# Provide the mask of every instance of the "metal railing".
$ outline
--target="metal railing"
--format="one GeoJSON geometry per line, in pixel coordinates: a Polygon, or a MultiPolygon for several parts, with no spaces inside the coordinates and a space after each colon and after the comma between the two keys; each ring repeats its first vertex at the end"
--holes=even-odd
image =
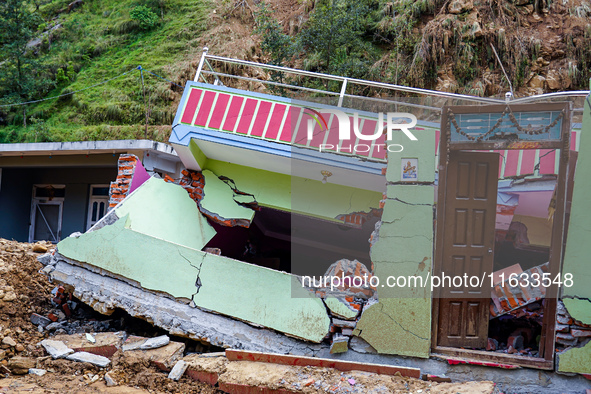
{"type": "Polygon", "coordinates": [[[423,120],[438,120],[442,105],[478,105],[512,103],[517,104],[550,101],[557,99],[574,101],[574,112],[579,118],[583,110],[583,100],[591,93],[587,91],[570,91],[549,93],[519,98],[506,97],[505,99],[489,97],[483,97],[417,88],[393,84],[332,75],[255,62],[212,55],[208,54],[208,48],[204,47],[194,80],[199,81],[200,77],[204,82],[210,83],[205,76],[213,76],[213,85],[224,85],[222,79],[228,81],[233,80],[261,84],[272,94],[285,96],[289,93],[301,99],[303,93],[309,94],[305,98],[325,96],[331,100],[337,100],[332,105],[348,107],[358,109],[366,109],[358,107],[371,107],[370,112],[380,112],[375,106],[380,105],[396,106],[397,112],[402,107],[416,108],[423,111],[423,120]],[[267,71],[281,76],[280,81],[262,79],[232,74],[215,70],[210,62],[218,63],[228,69],[228,66],[254,68],[267,71]],[[304,78],[311,78],[327,87],[329,82],[333,82],[333,86],[337,87],[336,91],[301,85],[284,76],[292,76],[299,79],[304,78]],[[351,88],[357,86],[357,91],[365,89],[373,89],[373,96],[347,93],[351,88]],[[386,91],[376,98],[378,90],[386,91]],[[301,92],[299,96],[292,92],[301,92]]]}

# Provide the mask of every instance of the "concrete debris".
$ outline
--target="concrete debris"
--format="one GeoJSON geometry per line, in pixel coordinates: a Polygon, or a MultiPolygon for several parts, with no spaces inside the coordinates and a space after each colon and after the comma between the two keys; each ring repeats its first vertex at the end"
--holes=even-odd
{"type": "Polygon", "coordinates": [[[31,316],[31,322],[35,325],[40,326],[44,328],[51,324],[51,320],[46,317],[40,315],[35,313],[34,312],[31,316]]]}
{"type": "Polygon", "coordinates": [[[355,329],[356,323],[355,321],[350,321],[332,318],[332,324],[335,326],[339,327],[355,329]]]}
{"type": "Polygon", "coordinates": [[[117,381],[111,376],[109,372],[107,372],[104,376],[104,378],[106,386],[110,387],[119,385],[118,384],[117,381]]]}
{"type": "Polygon", "coordinates": [[[90,342],[92,343],[96,343],[96,339],[91,335],[92,334],[86,333],[86,339],[90,342]]]}
{"type": "Polygon", "coordinates": [[[103,368],[109,365],[110,361],[108,358],[90,353],[86,352],[77,352],[67,356],[66,359],[72,361],[81,362],[85,362],[93,364],[103,368]]]}
{"type": "Polygon", "coordinates": [[[350,341],[349,344],[350,348],[354,351],[359,353],[368,354],[377,354],[377,353],[376,349],[372,347],[369,343],[360,337],[356,336],[353,336],[350,341]]]}
{"type": "Polygon", "coordinates": [[[126,336],[125,332],[119,331],[121,332],[107,332],[91,334],[90,333],[82,334],[69,334],[55,335],[52,339],[63,342],[66,346],[75,351],[82,351],[98,355],[109,358],[121,347],[126,336]],[[95,341],[93,342],[88,340],[89,335],[95,341]]]}
{"type": "Polygon", "coordinates": [[[45,375],[47,372],[48,371],[44,369],[30,368],[28,371],[28,372],[30,375],[41,376],[45,375]]]}
{"type": "Polygon", "coordinates": [[[348,347],[349,337],[340,335],[335,335],[332,340],[332,343],[330,348],[330,352],[331,354],[338,353],[343,353],[348,351],[348,347]]]}
{"type": "Polygon", "coordinates": [[[170,343],[170,339],[167,335],[163,335],[161,336],[152,338],[148,338],[144,343],[140,345],[139,349],[144,350],[154,349],[162,347],[167,345],[170,343]]]}
{"type": "Polygon", "coordinates": [[[121,280],[105,276],[98,272],[94,272],[62,256],[52,261],[54,268],[50,276],[57,283],[67,283],[75,289],[74,296],[84,303],[91,306],[98,312],[109,315],[117,308],[125,310],[133,316],[137,316],[150,321],[156,326],[168,331],[172,335],[176,335],[207,342],[215,346],[251,350],[312,356],[328,345],[311,343],[288,337],[270,330],[257,328],[237,320],[201,310],[144,289],[139,288],[121,280]]]}
{"type": "Polygon", "coordinates": [[[59,341],[46,339],[46,340],[41,341],[41,344],[53,359],[63,358],[72,353],[74,353],[74,350],[67,347],[63,342],[59,341]]]}
{"type": "Polygon", "coordinates": [[[167,378],[177,381],[180,379],[185,372],[188,366],[187,362],[186,362],[182,360],[178,360],[170,372],[167,378]]]}
{"type": "Polygon", "coordinates": [[[133,336],[129,336],[121,349],[126,349],[123,354],[126,359],[133,360],[143,360],[156,366],[162,370],[168,371],[174,366],[176,362],[182,359],[185,349],[185,344],[181,342],[170,341],[167,345],[156,348],[143,350],[139,348],[145,343],[148,338],[133,336]]]}

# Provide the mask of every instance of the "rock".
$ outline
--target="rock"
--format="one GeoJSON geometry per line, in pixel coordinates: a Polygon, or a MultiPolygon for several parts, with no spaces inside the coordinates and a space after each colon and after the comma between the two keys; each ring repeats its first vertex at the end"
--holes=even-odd
{"type": "Polygon", "coordinates": [[[140,345],[139,349],[144,350],[159,348],[167,345],[170,343],[170,339],[167,335],[163,335],[161,336],[152,338],[148,338],[144,343],[140,345]]]}
{"type": "Polygon", "coordinates": [[[31,321],[34,325],[41,326],[44,328],[48,326],[51,322],[51,320],[46,317],[40,315],[35,313],[34,312],[31,316],[31,321]]]}
{"type": "Polygon", "coordinates": [[[507,344],[517,350],[523,349],[524,347],[524,340],[523,336],[519,335],[514,335],[516,336],[510,336],[507,341],[507,344]]]}
{"type": "Polygon", "coordinates": [[[52,340],[46,339],[41,342],[41,344],[50,355],[54,359],[62,358],[74,352],[74,351],[66,346],[63,342],[59,341],[52,340]]]}
{"type": "Polygon", "coordinates": [[[109,358],[121,347],[126,332],[105,332],[91,335],[90,333],[65,335],[56,335],[53,339],[64,343],[69,348],[78,351],[88,352],[109,358]],[[92,338],[93,342],[88,338],[92,338]]]}
{"type": "Polygon", "coordinates": [[[7,302],[11,302],[17,299],[17,296],[15,292],[11,291],[5,293],[3,298],[3,301],[7,302]]]}
{"type": "Polygon", "coordinates": [[[528,85],[529,87],[534,88],[538,88],[543,89],[544,85],[544,83],[546,80],[545,78],[539,75],[535,75],[529,80],[528,85]]]}
{"type": "Polygon", "coordinates": [[[170,372],[167,378],[177,381],[180,379],[185,372],[188,366],[187,362],[186,362],[182,360],[178,360],[170,372]]]}
{"type": "Polygon", "coordinates": [[[13,347],[17,345],[17,344],[12,338],[7,336],[2,340],[2,344],[9,345],[7,346],[13,347]]]}
{"type": "Polygon", "coordinates": [[[44,246],[39,244],[34,244],[33,247],[32,251],[36,253],[47,253],[48,250],[47,247],[44,246]]]}
{"type": "Polygon", "coordinates": [[[486,348],[487,351],[496,351],[498,348],[498,342],[496,339],[492,338],[488,338],[488,340],[486,348]]]}
{"type": "Polygon", "coordinates": [[[36,359],[33,358],[16,356],[10,359],[7,364],[8,369],[14,374],[19,375],[28,374],[30,368],[35,368],[36,364],[36,359]]]}
{"type": "Polygon", "coordinates": [[[109,372],[104,375],[104,379],[106,384],[106,386],[110,387],[119,385],[118,384],[117,381],[111,376],[109,372]]]}
{"type": "Polygon", "coordinates": [[[551,71],[549,71],[546,78],[546,82],[548,86],[549,89],[553,90],[557,90],[562,88],[561,79],[559,74],[554,72],[552,69],[551,71]]]}
{"type": "Polygon", "coordinates": [[[15,347],[15,349],[17,352],[21,352],[25,350],[24,346],[21,344],[17,344],[15,347]]]}
{"type": "Polygon", "coordinates": [[[93,364],[103,368],[109,365],[110,361],[108,358],[90,353],[86,352],[77,352],[67,356],[66,359],[72,361],[81,362],[85,362],[93,364]]]}
{"type": "Polygon", "coordinates": [[[515,0],[515,5],[519,6],[523,6],[529,4],[530,0],[515,0]]]}
{"type": "Polygon", "coordinates": [[[452,0],[448,6],[448,12],[452,14],[459,14],[473,9],[474,5],[471,0],[452,0]]]}
{"type": "Polygon", "coordinates": [[[135,362],[138,360],[144,360],[154,365],[163,370],[169,371],[175,364],[179,360],[183,358],[185,347],[185,343],[172,341],[167,345],[156,349],[142,350],[135,344],[139,343],[142,344],[147,339],[142,337],[130,336],[121,349],[129,349],[124,351],[124,356],[135,362]]]}
{"type": "Polygon", "coordinates": [[[41,376],[45,375],[47,372],[48,371],[44,369],[30,368],[28,371],[28,372],[30,375],[41,376]]]}
{"type": "Polygon", "coordinates": [[[591,337],[591,330],[586,330],[574,329],[574,327],[571,331],[571,335],[576,338],[581,337],[585,338],[586,337],[591,337]]]}

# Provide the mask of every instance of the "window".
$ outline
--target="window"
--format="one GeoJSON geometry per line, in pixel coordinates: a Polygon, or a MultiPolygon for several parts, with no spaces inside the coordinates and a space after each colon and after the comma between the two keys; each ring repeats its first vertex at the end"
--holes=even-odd
{"type": "Polygon", "coordinates": [[[109,185],[91,185],[90,188],[89,201],[87,223],[86,230],[90,229],[93,225],[97,223],[107,212],[109,201],[109,185]]]}
{"type": "Polygon", "coordinates": [[[65,193],[65,185],[34,185],[31,212],[31,222],[29,232],[29,242],[35,242],[44,240],[56,243],[60,241],[61,235],[63,204],[65,193]]]}

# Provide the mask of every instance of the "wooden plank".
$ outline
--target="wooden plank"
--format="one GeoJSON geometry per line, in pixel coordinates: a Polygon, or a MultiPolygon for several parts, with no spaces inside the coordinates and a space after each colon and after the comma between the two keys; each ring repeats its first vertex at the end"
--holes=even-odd
{"type": "MultiPolygon", "coordinates": [[[[486,363],[508,365],[546,370],[553,370],[553,362],[540,358],[531,357],[485,351],[462,349],[438,346],[432,352],[431,357],[435,357],[445,359],[469,361],[473,364],[484,365],[486,363]]],[[[494,365],[486,365],[487,366],[496,366],[494,365]]]]}
{"type": "Polygon", "coordinates": [[[421,378],[420,369],[386,365],[365,363],[345,361],[312,357],[299,356],[257,352],[253,352],[230,349],[226,349],[226,356],[229,361],[249,361],[273,363],[285,365],[300,366],[311,366],[325,368],[333,368],[342,371],[350,371],[354,370],[387,375],[395,375],[397,372],[404,376],[415,378],[421,378]]]}

